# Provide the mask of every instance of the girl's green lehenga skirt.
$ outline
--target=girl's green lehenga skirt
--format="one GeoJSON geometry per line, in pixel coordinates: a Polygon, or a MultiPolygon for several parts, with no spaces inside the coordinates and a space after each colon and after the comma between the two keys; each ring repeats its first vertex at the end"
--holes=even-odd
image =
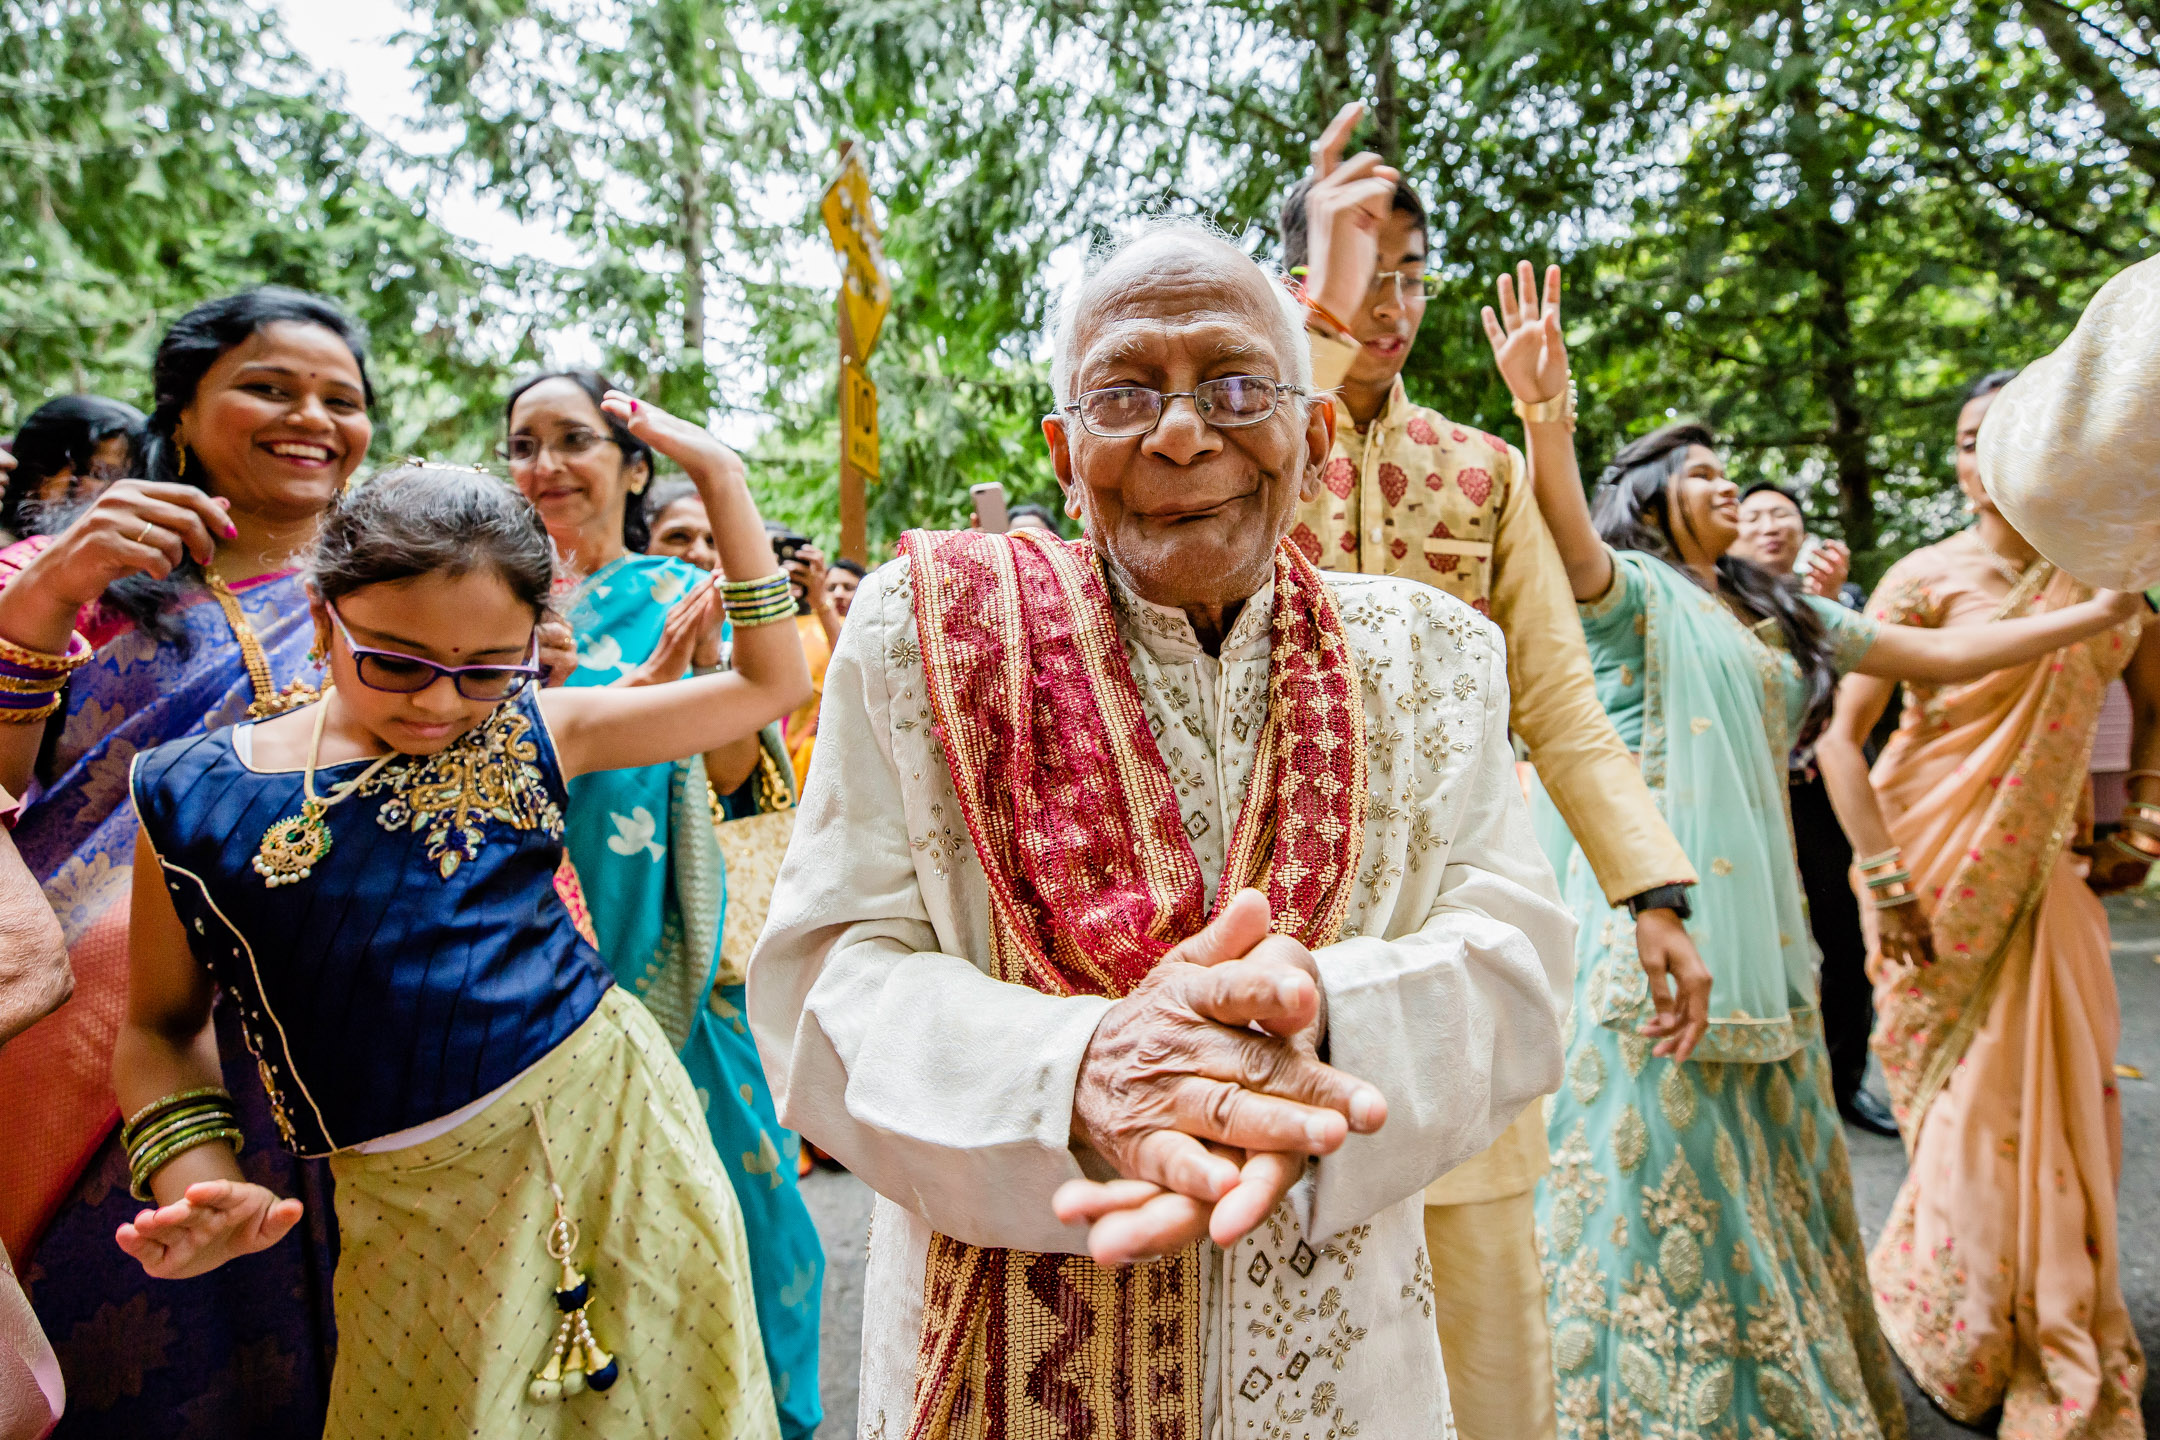
{"type": "Polygon", "coordinates": [[[771,1440],[779,1434],[751,1288],[743,1220],[692,1086],[650,1013],[618,987],[580,1028],[482,1111],[444,1134],[402,1150],[332,1157],[341,1248],[334,1284],[339,1339],[325,1440],[466,1435],[512,1440],[591,1435],[771,1440]],[[590,1328],[621,1369],[613,1386],[546,1403],[530,1399],[527,1387],[550,1353],[560,1315],[554,1297],[560,1271],[548,1248],[555,1211],[549,1157],[580,1235],[574,1261],[591,1280],[590,1328]],[[531,1112],[544,1116],[547,1156],[531,1112]]]}

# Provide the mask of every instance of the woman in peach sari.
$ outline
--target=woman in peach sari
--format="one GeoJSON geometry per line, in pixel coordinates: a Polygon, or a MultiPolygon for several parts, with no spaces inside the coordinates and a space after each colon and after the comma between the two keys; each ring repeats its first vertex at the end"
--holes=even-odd
{"type": "MultiPolygon", "coordinates": [[[[1856,675],[1843,682],[1818,758],[1877,904],[1875,1051],[1882,1062],[1911,1165],[1869,1266],[1883,1330],[1931,1401],[1962,1424],[1998,1422],[2004,1440],[2129,1440],[2146,1434],[2138,1408],[2145,1366],[2119,1284],[2116,1197],[2123,1155],[2113,1066],[2120,1025],[2106,914],[2093,893],[2142,879],[2144,864],[2119,841],[2098,847],[2089,881],[2075,846],[2086,807],[2087,769],[2102,699],[2110,681],[2124,674],[2138,703],[2137,765],[2160,763],[2160,626],[2132,621],[2037,661],[1961,685],[1909,688],[1901,725],[1869,775],[1859,747],[1889,698],[1889,683],[1856,675]]],[[[1980,419],[2007,374],[1981,381],[1959,415],[1958,473],[1979,523],[1896,564],[1868,607],[1880,621],[1937,627],[1979,624],[2059,609],[2091,593],[2038,555],[1990,504],[1972,459],[1980,419]]]]}

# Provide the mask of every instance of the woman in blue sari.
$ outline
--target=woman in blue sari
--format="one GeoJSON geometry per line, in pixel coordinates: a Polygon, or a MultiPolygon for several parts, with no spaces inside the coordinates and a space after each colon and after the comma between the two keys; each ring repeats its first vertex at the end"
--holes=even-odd
{"type": "MultiPolygon", "coordinates": [[[[642,999],[672,1041],[700,1093],[717,1149],[727,1164],[748,1229],[757,1308],[783,1434],[807,1437],[821,1419],[817,1366],[823,1258],[820,1242],[796,1184],[797,1139],[780,1127],[743,1010],[743,976],[721,973],[720,940],[727,882],[714,829],[717,800],[764,776],[791,799],[792,776],[775,775],[754,737],[693,761],[582,776],[571,783],[566,839],[602,953],[620,983],[642,999]]],[[[558,601],[576,633],[579,663],[566,684],[597,685],[673,680],[694,662],[713,660],[722,610],[707,573],[681,560],[642,554],[649,534],[640,496],[653,477],[653,453],[598,407],[608,384],[590,373],[539,375],[508,398],[506,453],[515,482],[539,510],[577,583],[558,601]]]]}
{"type": "Polygon", "coordinates": [[[1540,792],[1533,806],[1541,838],[1579,923],[1566,1078],[1547,1116],[1554,1166],[1539,1190],[1561,1435],[1903,1437],[1906,1418],[1870,1291],[1819,1015],[1816,968],[1786,813],[1785,757],[1825,719],[1836,676],[1849,671],[1918,681],[1968,678],[2039,655],[2125,619],[2139,601],[2117,596],[1946,644],[1943,633],[1883,624],[1790,588],[1728,551],[1738,535],[1738,494],[1706,428],[1671,424],[1624,447],[1600,480],[1594,524],[1573,466],[1568,370],[1557,314],[1558,268],[1548,271],[1543,307],[1524,264],[1520,287],[1501,281],[1503,322],[1488,308],[1484,323],[1535,448],[1567,454],[1537,494],[1578,600],[1600,699],[1702,880],[1682,912],[1712,977],[1709,1031],[1685,1062],[1656,1057],[1640,1028],[1652,1013],[1626,912],[1608,907],[1558,814],[1540,792]]]}
{"type": "MultiPolygon", "coordinates": [[[[283,1151],[254,1067],[234,1062],[225,1073],[246,1125],[249,1175],[307,1202],[306,1243],[194,1280],[150,1283],[111,1243],[118,1226],[134,1217],[111,1085],[112,1046],[125,1004],[128,914],[136,817],[126,789],[131,757],[158,744],[285,708],[295,684],[314,679],[311,620],[293,560],[369,447],[371,399],[362,332],[331,304],[296,291],[258,290],[201,305],[175,324],[157,351],[146,481],[121,480],[55,536],[28,539],[0,554],[0,639],[35,652],[62,653],[76,630],[92,653],[73,675],[62,710],[45,725],[0,725],[0,783],[19,794],[36,778],[14,839],[63,925],[76,985],[71,1001],[0,1051],[0,1093],[9,1103],[9,1161],[0,1171],[0,1238],[16,1258],[63,1368],[69,1399],[57,1436],[207,1435],[311,1440],[322,1431],[334,1339],[328,1285],[335,1253],[326,1171],[283,1151]]],[[[230,1014],[219,1007],[225,1056],[246,1058],[230,1014]]]]}

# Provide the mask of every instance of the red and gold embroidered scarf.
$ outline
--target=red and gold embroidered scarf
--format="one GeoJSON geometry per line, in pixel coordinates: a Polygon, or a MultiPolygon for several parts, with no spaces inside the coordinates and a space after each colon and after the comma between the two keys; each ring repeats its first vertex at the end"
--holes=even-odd
{"type": "MultiPolygon", "coordinates": [[[[1207,921],[1204,880],[1121,642],[1106,579],[1092,546],[1026,530],[1010,534],[910,532],[905,541],[927,688],[940,739],[992,899],[995,977],[1048,993],[1124,996],[1172,947],[1207,921]]],[[[1115,1270],[1083,1257],[976,1248],[937,1234],[930,1244],[912,1440],[1201,1440],[1200,1252],[1115,1270]]],[[[1367,792],[1362,697],[1339,613],[1312,563],[1290,544],[1277,545],[1269,701],[1247,801],[1234,829],[1217,904],[1249,885],[1267,893],[1277,929],[1316,949],[1338,938],[1360,861],[1367,792]]]]}

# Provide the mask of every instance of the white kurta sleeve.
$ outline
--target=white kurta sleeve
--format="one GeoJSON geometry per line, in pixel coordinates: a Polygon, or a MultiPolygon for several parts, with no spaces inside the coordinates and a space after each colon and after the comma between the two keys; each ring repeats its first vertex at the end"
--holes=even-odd
{"type": "Polygon", "coordinates": [[[1468,764],[1443,771],[1437,791],[1421,798],[1449,845],[1437,892],[1420,927],[1393,938],[1357,937],[1316,952],[1329,1010],[1329,1059],[1338,1067],[1375,1085],[1389,1103],[1388,1119],[1378,1134],[1351,1137],[1338,1152],[1315,1163],[1293,1197],[1308,1235],[1332,1235],[1423,1189],[1432,1180],[1488,1147],[1525,1106],[1557,1088],[1563,1073],[1562,1021],[1572,988],[1575,923],[1533,834],[1507,737],[1508,693],[1503,650],[1495,636],[1487,645],[1482,677],[1483,723],[1468,764]]]}
{"type": "MultiPolygon", "coordinates": [[[[1069,1146],[1073,1093],[1081,1060],[1109,999],[1054,997],[994,980],[963,957],[943,952],[909,841],[909,818],[893,744],[892,650],[914,631],[905,595],[892,593],[889,569],[866,579],[827,670],[814,765],[747,983],[750,1021],[782,1122],[803,1134],[883,1195],[945,1233],[975,1245],[1059,1252],[1085,1251],[1085,1226],[1061,1226],[1050,1210],[1054,1189],[1082,1173],[1069,1146]]],[[[977,866],[971,853],[953,863],[977,866]]]]}

